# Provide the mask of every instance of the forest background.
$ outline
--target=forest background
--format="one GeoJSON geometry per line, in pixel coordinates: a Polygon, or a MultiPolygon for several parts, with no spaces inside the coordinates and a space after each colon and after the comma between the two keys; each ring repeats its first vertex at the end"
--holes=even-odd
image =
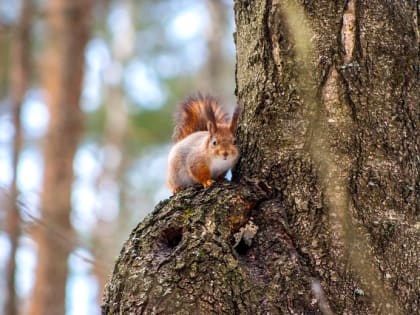
{"type": "MultiPolygon", "coordinates": [[[[37,234],[40,230],[60,241],[59,245],[68,249],[65,302],[66,314],[100,314],[99,305],[103,287],[121,247],[131,231],[159,201],[169,196],[170,192],[165,185],[166,161],[173,125],[172,116],[178,102],[185,97],[198,91],[215,94],[226,107],[234,105],[234,77],[235,49],[233,41],[234,27],[232,1],[216,0],[142,0],[103,0],[99,1],[81,0],[71,2],[86,7],[88,37],[82,55],[83,74],[79,87],[61,87],[81,90],[78,104],[83,123],[75,125],[80,135],[74,156],[71,156],[74,174],[71,185],[69,218],[70,229],[63,229],[59,222],[43,211],[43,193],[48,194],[45,190],[45,170],[52,165],[45,165],[48,128],[56,113],[49,110],[50,82],[61,82],[52,65],[55,46],[50,44],[51,25],[47,21],[60,12],[54,8],[61,0],[0,0],[0,309],[9,314],[33,314],[37,298],[33,297],[37,284],[36,278],[41,246],[48,246],[48,242],[38,243],[37,234]]],[[[69,135],[64,132],[58,135],[65,147],[69,135]]],[[[67,32],[77,32],[76,25],[67,32]]]]}

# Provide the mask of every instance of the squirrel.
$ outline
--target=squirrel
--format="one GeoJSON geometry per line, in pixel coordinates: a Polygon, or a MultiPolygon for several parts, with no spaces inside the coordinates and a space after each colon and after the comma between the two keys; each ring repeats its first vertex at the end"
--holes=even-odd
{"type": "Polygon", "coordinates": [[[228,170],[234,167],[239,158],[239,151],[236,145],[235,133],[237,126],[241,108],[237,106],[230,120],[226,114],[218,103],[213,97],[200,95],[186,99],[175,114],[176,125],[173,137],[175,143],[170,151],[168,159],[168,184],[174,194],[183,188],[199,183],[205,188],[213,184],[216,180],[224,178],[228,170]]]}

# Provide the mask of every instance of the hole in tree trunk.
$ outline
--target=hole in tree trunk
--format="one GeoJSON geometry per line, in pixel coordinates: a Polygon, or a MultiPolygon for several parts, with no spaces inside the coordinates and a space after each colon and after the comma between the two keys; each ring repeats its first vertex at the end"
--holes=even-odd
{"type": "Polygon", "coordinates": [[[237,254],[242,256],[247,254],[248,250],[250,249],[250,245],[247,245],[243,238],[236,245],[234,248],[237,254]]]}
{"type": "Polygon", "coordinates": [[[233,243],[232,246],[238,255],[246,255],[252,244],[253,240],[256,235],[258,230],[258,226],[254,224],[250,219],[249,221],[245,226],[241,227],[239,231],[233,235],[233,240],[232,238],[233,243]]]}
{"type": "Polygon", "coordinates": [[[173,248],[175,247],[181,242],[182,238],[182,227],[173,226],[165,229],[161,232],[161,239],[162,243],[166,245],[169,248],[173,248]]]}

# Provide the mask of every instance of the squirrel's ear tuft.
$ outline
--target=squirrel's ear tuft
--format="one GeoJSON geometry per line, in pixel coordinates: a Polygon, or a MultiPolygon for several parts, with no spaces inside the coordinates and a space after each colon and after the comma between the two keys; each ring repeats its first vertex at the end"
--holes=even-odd
{"type": "Polygon", "coordinates": [[[236,130],[238,124],[238,120],[242,110],[240,106],[237,106],[235,109],[233,114],[231,120],[229,128],[232,133],[234,133],[236,130]]]}
{"type": "Polygon", "coordinates": [[[207,123],[207,129],[212,136],[216,133],[217,129],[216,125],[212,122],[214,121],[209,120],[207,123]]]}

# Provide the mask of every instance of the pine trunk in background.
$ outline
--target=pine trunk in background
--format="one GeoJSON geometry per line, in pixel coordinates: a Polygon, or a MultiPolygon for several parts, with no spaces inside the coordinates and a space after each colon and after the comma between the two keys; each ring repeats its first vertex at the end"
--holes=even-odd
{"type": "Polygon", "coordinates": [[[352,314],[414,314],[419,312],[420,271],[418,267],[419,211],[419,125],[420,79],[418,6],[415,1],[348,0],[338,1],[245,1],[237,0],[235,5],[237,60],[237,97],[244,108],[238,132],[242,156],[235,173],[235,182],[217,184],[207,189],[190,188],[159,204],[153,213],[133,231],[121,252],[105,290],[102,307],[104,314],[352,314]]]}
{"type": "Polygon", "coordinates": [[[129,219],[125,209],[124,194],[125,187],[124,182],[124,175],[127,165],[127,157],[123,154],[126,143],[128,128],[128,110],[127,101],[121,88],[117,86],[110,86],[106,92],[108,101],[105,105],[105,115],[104,130],[102,142],[106,153],[104,156],[103,168],[101,173],[96,182],[97,196],[97,201],[102,209],[98,209],[98,215],[96,227],[92,232],[92,240],[93,254],[95,258],[95,262],[93,270],[99,285],[98,296],[98,302],[100,302],[103,289],[108,278],[109,271],[113,264],[118,248],[123,240],[114,236],[119,235],[118,231],[124,230],[124,226],[129,219]],[[103,219],[102,215],[108,213],[115,211],[116,204],[108,201],[113,200],[119,200],[119,212],[118,219],[111,222],[103,219]],[[113,184],[120,189],[109,189],[113,184]]]}
{"type": "MultiPolygon", "coordinates": [[[[124,226],[130,221],[126,205],[126,197],[127,185],[124,178],[129,162],[128,155],[124,153],[126,149],[130,123],[129,118],[129,103],[122,85],[109,83],[103,90],[103,98],[107,100],[104,104],[104,126],[101,143],[103,147],[104,153],[101,172],[96,180],[96,184],[97,224],[91,232],[92,253],[95,257],[93,271],[98,283],[97,302],[100,303],[103,289],[108,278],[109,273],[119,249],[120,244],[125,240],[115,236],[123,235],[120,232],[128,229],[124,226]],[[118,211],[118,217],[114,220],[104,219],[111,213],[118,211]],[[119,202],[109,202],[114,200],[119,202]]],[[[127,46],[120,44],[132,38],[136,21],[134,0],[121,2],[121,7],[126,9],[129,14],[125,21],[124,34],[126,35],[123,39],[119,36],[112,36],[110,47],[112,52],[112,60],[126,68],[128,62],[133,56],[134,42],[127,46]]],[[[105,15],[102,20],[107,21],[105,15]]]]}
{"type": "Polygon", "coordinates": [[[38,259],[35,284],[32,297],[30,313],[34,315],[65,314],[65,292],[68,267],[68,257],[72,247],[69,240],[61,238],[51,229],[44,227],[51,227],[59,231],[61,235],[72,236],[72,228],[70,223],[71,203],[71,191],[73,180],[73,159],[81,136],[83,116],[79,104],[81,92],[84,64],[84,50],[89,36],[92,0],[78,0],[74,1],[58,0],[50,0],[45,3],[47,34],[46,47],[40,70],[45,87],[50,116],[48,132],[46,138],[44,150],[44,175],[41,205],[42,219],[46,226],[37,225],[36,238],[38,245],[38,259]]]}
{"type": "Polygon", "coordinates": [[[20,215],[17,201],[18,197],[17,176],[18,163],[22,144],[21,109],[23,101],[30,77],[30,33],[32,20],[33,6],[30,0],[26,0],[22,2],[20,15],[14,36],[11,59],[12,61],[11,70],[10,87],[11,91],[10,95],[12,110],[12,116],[14,128],[13,152],[12,161],[13,174],[10,192],[10,202],[7,214],[7,230],[11,244],[11,248],[7,263],[7,296],[5,308],[5,314],[10,315],[14,315],[18,314],[15,277],[16,267],[16,254],[18,247],[20,232],[20,215]]]}
{"type": "Polygon", "coordinates": [[[208,24],[205,33],[206,48],[208,57],[208,60],[205,67],[199,76],[196,88],[197,90],[216,95],[220,101],[224,101],[233,99],[233,93],[234,85],[232,73],[234,70],[234,66],[232,62],[228,62],[226,56],[230,53],[223,50],[227,47],[222,43],[226,38],[225,30],[228,29],[229,17],[228,5],[222,0],[205,0],[205,6],[209,16],[208,24]],[[232,78],[231,82],[227,81],[232,78]]]}

